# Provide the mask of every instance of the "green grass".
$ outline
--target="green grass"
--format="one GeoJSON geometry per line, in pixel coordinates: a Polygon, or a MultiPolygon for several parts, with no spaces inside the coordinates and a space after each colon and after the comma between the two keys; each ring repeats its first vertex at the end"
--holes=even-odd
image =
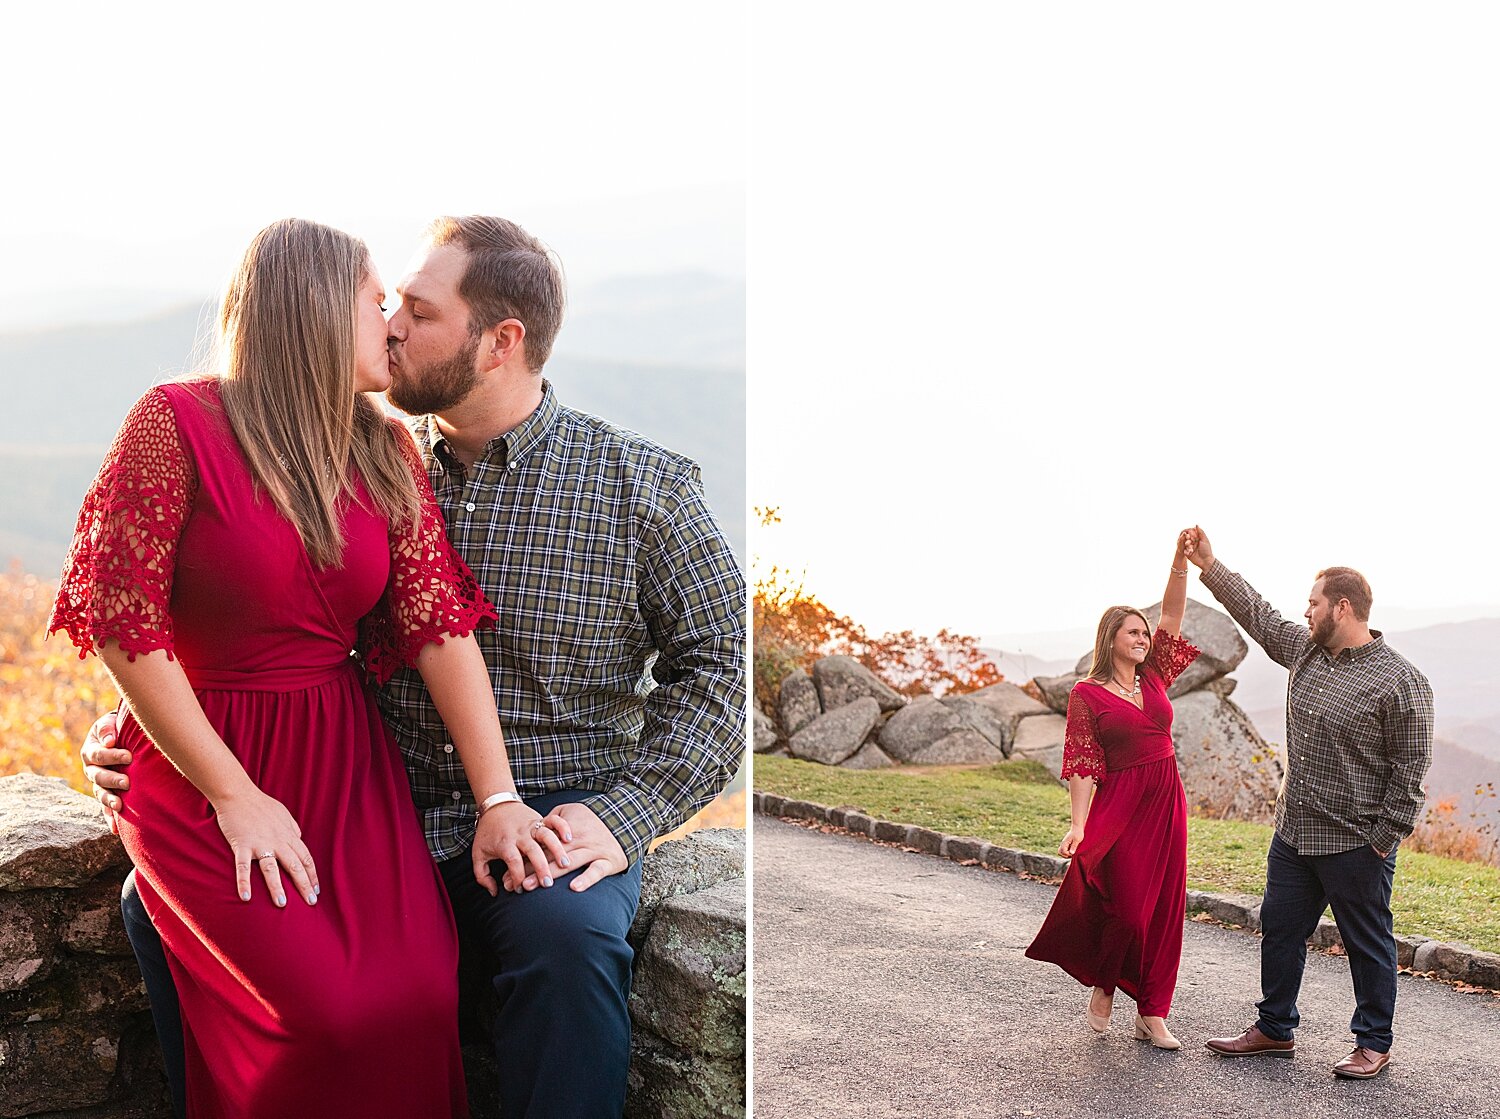
{"type": "MultiPolygon", "coordinates": [[[[1040,764],[1018,759],[983,768],[903,767],[899,770],[853,771],[776,756],[756,755],[752,780],[755,790],[835,806],[854,806],[874,817],[918,825],[950,834],[972,836],[1006,847],[1053,854],[1069,824],[1068,794],[1040,764]]],[[[1397,933],[1464,942],[1486,951],[1500,952],[1500,868],[1404,851],[1399,856],[1392,903],[1397,933]]],[[[1273,830],[1268,825],[1198,818],[1189,819],[1188,888],[1259,895],[1264,892],[1265,858],[1273,830]]]]}

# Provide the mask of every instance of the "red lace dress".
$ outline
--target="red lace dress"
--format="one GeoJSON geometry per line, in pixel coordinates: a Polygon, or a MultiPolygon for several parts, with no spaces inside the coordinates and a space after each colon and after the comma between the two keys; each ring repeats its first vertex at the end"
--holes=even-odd
{"type": "Polygon", "coordinates": [[[342,567],[316,570],[293,528],[253,486],[252,475],[219,403],[216,381],[164,385],[148,392],[129,413],[83,506],[49,630],[66,630],[83,655],[110,640],[132,656],[161,649],[180,663],[206,716],[260,789],[289,808],[318,867],[322,890],[315,907],[302,901],[283,870],[288,904],[279,910],[255,868],[250,903],[237,897],[231,853],[206,799],[159,752],[127,710],[119,725],[120,744],[134,752],[119,833],[137,868],[140,895],[163,940],[180,998],[186,1046],[188,1102],[192,1118],[300,1116],[408,1119],[468,1115],[457,1033],[457,940],[447,897],[427,849],[396,743],[378,715],[372,691],[350,650],[387,674],[432,641],[468,632],[495,617],[460,559],[451,551],[416,448],[399,432],[425,503],[418,533],[398,537],[368,499],[348,504],[342,517],[347,543],[342,567]]]}
{"type": "Polygon", "coordinates": [[[1096,682],[1082,681],[1072,691],[1068,707],[1062,776],[1092,776],[1097,784],[1081,841],[1041,930],[1026,952],[1027,957],[1055,963],[1084,984],[1112,992],[1118,986],[1136,1001],[1141,1015],[1165,1017],[1169,1012],[1181,956],[1186,884],[1186,800],[1171,737],[1173,711],[1166,689],[1201,652],[1185,640],[1158,630],[1140,674],[1143,708],[1096,682]]]}

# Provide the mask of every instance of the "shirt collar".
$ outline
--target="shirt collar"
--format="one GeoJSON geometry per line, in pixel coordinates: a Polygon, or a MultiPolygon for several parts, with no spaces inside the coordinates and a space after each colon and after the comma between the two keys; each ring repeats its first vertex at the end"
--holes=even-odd
{"type": "MultiPolygon", "coordinates": [[[[1384,648],[1383,632],[1378,630],[1371,630],[1372,640],[1361,646],[1343,650],[1338,657],[1328,657],[1334,661],[1346,660],[1352,663],[1358,663],[1369,658],[1384,648]]],[[[1325,657],[1329,656],[1325,648],[1324,653],[1325,657]]]]}
{"type": "MultiPolygon", "coordinates": [[[[522,460],[545,442],[555,424],[561,408],[550,381],[543,379],[543,399],[534,412],[517,427],[487,443],[481,460],[491,458],[498,453],[502,467],[522,460]]],[[[446,472],[458,468],[459,461],[442,432],[433,414],[423,416],[419,424],[432,454],[446,472]]]]}

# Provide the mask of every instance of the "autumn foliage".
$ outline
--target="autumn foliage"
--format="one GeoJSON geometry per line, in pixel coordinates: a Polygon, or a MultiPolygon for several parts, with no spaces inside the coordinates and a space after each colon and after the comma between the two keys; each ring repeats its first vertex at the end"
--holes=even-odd
{"type": "Polygon", "coordinates": [[[60,777],[81,791],[88,791],[77,753],[89,728],[99,715],[115,707],[119,696],[103,664],[95,658],[81,660],[64,634],[42,641],[56,587],[14,567],[0,575],[0,774],[29,773],[60,777]]]}
{"type": "MultiPolygon", "coordinates": [[[[754,690],[756,703],[766,710],[773,710],[781,681],[795,669],[808,669],[820,657],[839,654],[853,656],[903,695],[961,694],[997,683],[1004,679],[997,668],[978,646],[977,639],[945,629],[930,637],[920,636],[909,630],[873,636],[862,626],[828,607],[806,589],[804,580],[775,565],[762,567],[757,559],[753,591],[754,690]]],[[[757,507],[755,512],[763,529],[780,522],[777,509],[757,507]]]]}
{"type": "Polygon", "coordinates": [[[1500,866],[1500,838],[1493,823],[1486,820],[1481,809],[1485,802],[1493,802],[1497,795],[1494,785],[1487,783],[1473,789],[1474,805],[1466,812],[1461,812],[1456,798],[1444,797],[1430,803],[1423,818],[1410,837],[1403,845],[1406,849],[1473,862],[1483,862],[1500,866]]]}

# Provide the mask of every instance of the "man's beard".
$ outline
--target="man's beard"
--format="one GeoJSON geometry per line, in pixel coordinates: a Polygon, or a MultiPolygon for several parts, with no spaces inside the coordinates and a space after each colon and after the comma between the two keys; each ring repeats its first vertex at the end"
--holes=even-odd
{"type": "Polygon", "coordinates": [[[424,367],[407,366],[398,374],[393,372],[392,382],[386,395],[396,407],[411,415],[443,412],[460,404],[477,387],[480,377],[474,366],[480,336],[472,333],[466,343],[448,359],[432,363],[424,367]]]}
{"type": "Polygon", "coordinates": [[[1314,643],[1326,649],[1331,649],[1337,626],[1331,615],[1326,615],[1311,629],[1311,638],[1314,643]]]}

